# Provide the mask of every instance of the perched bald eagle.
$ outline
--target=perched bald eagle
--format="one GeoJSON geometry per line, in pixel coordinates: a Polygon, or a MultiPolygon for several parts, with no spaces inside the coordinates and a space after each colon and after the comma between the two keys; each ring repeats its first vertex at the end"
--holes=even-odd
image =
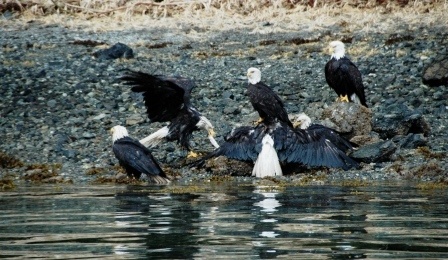
{"type": "Polygon", "coordinates": [[[331,128],[318,124],[312,123],[311,118],[304,113],[299,113],[299,114],[291,116],[294,128],[298,128],[303,130],[307,130],[309,132],[313,132],[320,136],[323,136],[341,150],[347,153],[348,152],[353,150],[357,145],[347,140],[342,136],[341,136],[339,132],[331,128]]]}
{"type": "Polygon", "coordinates": [[[292,127],[292,124],[289,119],[283,102],[277,94],[268,86],[261,81],[261,73],[259,69],[255,68],[249,68],[247,72],[248,82],[247,90],[247,94],[253,107],[258,113],[264,123],[268,125],[273,123],[277,121],[284,122],[288,125],[292,127]]]}
{"type": "Polygon", "coordinates": [[[353,167],[359,167],[358,163],[348,156],[340,149],[328,139],[317,131],[311,131],[299,129],[294,129],[285,122],[278,121],[268,125],[263,122],[254,127],[246,126],[240,127],[233,130],[226,136],[223,143],[215,150],[193,164],[193,166],[200,166],[208,159],[219,156],[225,156],[229,158],[244,161],[251,161],[256,162],[251,175],[259,177],[282,175],[280,164],[297,163],[309,166],[322,166],[340,168],[346,170],[353,167]]]}
{"type": "Polygon", "coordinates": [[[351,102],[355,102],[364,106],[367,107],[361,73],[358,69],[355,64],[350,61],[345,55],[345,45],[340,41],[332,41],[329,45],[331,55],[331,59],[327,63],[325,67],[325,77],[328,84],[337,94],[339,101],[351,102]]]}
{"type": "Polygon", "coordinates": [[[149,180],[156,183],[162,184],[171,182],[165,174],[151,153],[149,149],[144,146],[138,141],[128,136],[128,132],[125,127],[117,125],[117,126],[112,127],[110,131],[112,135],[113,145],[113,152],[118,160],[120,165],[125,169],[129,177],[140,178],[141,174],[146,174],[149,180]]]}
{"type": "Polygon", "coordinates": [[[153,122],[170,122],[170,124],[160,129],[147,137],[140,140],[141,143],[148,147],[155,146],[164,139],[168,141],[178,141],[182,147],[188,151],[190,156],[195,157],[197,156],[191,149],[189,141],[193,132],[202,129],[208,131],[208,137],[213,146],[219,146],[214,138],[214,128],[208,119],[199,112],[190,102],[190,94],[195,85],[193,81],[187,78],[176,76],[171,77],[158,75],[152,75],[142,72],[128,71],[125,75],[121,77],[125,84],[133,86],[131,91],[143,93],[144,101],[147,111],[148,118],[153,122]]]}

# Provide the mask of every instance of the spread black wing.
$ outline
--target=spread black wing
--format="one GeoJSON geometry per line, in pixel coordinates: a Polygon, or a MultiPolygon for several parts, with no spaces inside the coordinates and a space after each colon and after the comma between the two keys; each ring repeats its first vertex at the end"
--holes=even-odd
{"type": "Polygon", "coordinates": [[[267,128],[262,124],[257,125],[259,126],[254,127],[248,126],[244,126],[233,129],[229,134],[225,136],[223,144],[222,142],[219,148],[208,154],[202,158],[190,164],[190,166],[198,166],[202,165],[205,161],[211,158],[221,156],[226,156],[227,158],[239,160],[244,161],[255,161],[258,155],[261,150],[261,142],[267,128]]]}
{"type": "Polygon", "coordinates": [[[254,108],[258,112],[260,116],[264,120],[267,125],[271,124],[277,121],[285,122],[292,127],[292,124],[289,119],[283,102],[277,94],[268,86],[261,82],[255,84],[249,84],[247,89],[247,93],[254,108]]]}
{"type": "Polygon", "coordinates": [[[288,126],[287,123],[282,122],[268,126],[261,124],[255,127],[246,126],[235,129],[225,138],[225,142],[221,144],[220,148],[202,158],[198,161],[191,164],[193,166],[201,165],[204,161],[210,158],[222,155],[232,159],[247,161],[255,161],[261,150],[262,140],[265,134],[269,133],[274,140],[274,147],[278,154],[279,160],[283,163],[299,163],[310,166],[322,166],[340,168],[346,170],[353,167],[358,167],[358,163],[348,156],[327,138],[318,131],[312,131],[297,129],[288,126]]]}
{"type": "Polygon", "coordinates": [[[190,94],[195,85],[193,81],[187,78],[179,77],[170,77],[158,75],[152,75],[141,72],[128,71],[121,79],[125,81],[127,85],[131,85],[133,92],[142,92],[149,119],[153,122],[161,122],[170,121],[178,115],[182,111],[191,106],[190,101],[190,94]]]}
{"type": "Polygon", "coordinates": [[[306,130],[309,132],[314,132],[317,134],[316,135],[325,137],[327,139],[339,149],[345,152],[351,151],[356,145],[357,144],[352,143],[343,137],[335,130],[331,128],[318,124],[311,124],[306,130]]]}
{"type": "Polygon", "coordinates": [[[132,175],[138,178],[143,173],[149,176],[160,176],[166,178],[165,174],[149,150],[149,149],[142,145],[140,142],[129,137],[125,137],[115,141],[113,145],[113,151],[121,166],[125,168],[128,174],[132,175]]]}
{"type": "Polygon", "coordinates": [[[299,163],[310,166],[322,166],[340,168],[346,170],[353,167],[358,167],[358,163],[348,156],[327,138],[315,131],[311,131],[299,129],[294,129],[287,126],[276,127],[272,134],[274,141],[274,146],[278,154],[280,161],[286,163],[299,163]]]}

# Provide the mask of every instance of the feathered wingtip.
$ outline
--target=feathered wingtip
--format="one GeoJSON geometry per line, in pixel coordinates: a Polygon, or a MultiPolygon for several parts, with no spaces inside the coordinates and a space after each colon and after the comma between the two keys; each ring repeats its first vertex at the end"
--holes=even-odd
{"type": "Polygon", "coordinates": [[[142,92],[147,90],[147,85],[149,84],[153,84],[159,81],[159,79],[157,75],[152,75],[144,72],[129,70],[131,69],[126,69],[119,78],[126,85],[132,86],[132,91],[135,92],[142,92]]]}
{"type": "Polygon", "coordinates": [[[157,184],[164,185],[169,184],[171,183],[171,179],[168,177],[163,177],[158,175],[154,175],[152,176],[148,176],[148,181],[152,183],[157,184]]]}
{"type": "Polygon", "coordinates": [[[252,176],[260,177],[261,178],[271,176],[282,176],[282,171],[278,156],[276,151],[274,147],[274,141],[271,136],[267,134],[263,137],[262,142],[262,149],[256,160],[252,173],[252,176]]]}

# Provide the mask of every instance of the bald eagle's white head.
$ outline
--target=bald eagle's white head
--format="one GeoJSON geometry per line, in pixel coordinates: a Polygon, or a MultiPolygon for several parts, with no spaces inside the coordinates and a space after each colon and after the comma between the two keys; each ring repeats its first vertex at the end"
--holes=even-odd
{"type": "Polygon", "coordinates": [[[329,46],[331,57],[336,59],[337,60],[345,56],[345,46],[343,42],[339,41],[334,41],[330,42],[329,46]]]}
{"type": "Polygon", "coordinates": [[[110,129],[110,133],[112,134],[112,139],[114,143],[117,140],[128,136],[128,132],[126,128],[122,126],[118,125],[116,126],[115,126],[110,129]]]}
{"type": "Polygon", "coordinates": [[[256,84],[260,82],[261,80],[261,71],[259,69],[255,68],[251,67],[253,68],[249,68],[247,72],[248,82],[252,84],[256,84]]]}
{"type": "Polygon", "coordinates": [[[292,118],[291,120],[293,124],[294,129],[295,128],[299,127],[301,129],[307,129],[311,124],[311,118],[304,113],[302,113],[295,115],[291,116],[292,118]]]}

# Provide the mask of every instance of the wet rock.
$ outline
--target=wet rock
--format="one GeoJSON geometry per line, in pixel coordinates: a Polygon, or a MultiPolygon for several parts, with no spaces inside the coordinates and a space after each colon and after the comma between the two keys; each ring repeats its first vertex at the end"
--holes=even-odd
{"type": "Polygon", "coordinates": [[[206,161],[204,167],[206,171],[211,171],[215,175],[223,175],[244,176],[250,176],[252,172],[253,164],[249,162],[245,162],[229,159],[223,156],[218,156],[220,157],[210,159],[206,161]]]}
{"type": "Polygon", "coordinates": [[[397,147],[392,140],[382,141],[366,145],[361,147],[357,150],[352,153],[351,157],[358,161],[368,163],[373,163],[381,162],[390,161],[392,156],[397,149],[397,147]]]}
{"type": "Polygon", "coordinates": [[[96,58],[104,60],[123,58],[129,59],[134,58],[134,54],[132,49],[126,45],[121,43],[117,43],[111,47],[107,49],[101,50],[98,51],[93,54],[96,58]]]}
{"type": "Polygon", "coordinates": [[[385,109],[385,111],[389,111],[385,114],[381,114],[375,117],[373,121],[373,131],[379,133],[381,139],[387,139],[392,138],[397,135],[407,135],[410,133],[416,134],[421,133],[426,137],[430,132],[430,127],[423,116],[420,111],[413,111],[404,105],[392,105],[385,109]]]}
{"type": "Polygon", "coordinates": [[[379,141],[380,141],[378,134],[374,133],[376,132],[372,132],[368,135],[361,135],[355,136],[349,140],[351,142],[358,145],[359,146],[375,143],[379,141]]]}
{"type": "Polygon", "coordinates": [[[423,76],[423,83],[430,86],[435,86],[448,85],[448,57],[439,57],[436,61],[428,66],[425,70],[423,76]]]}
{"type": "Polygon", "coordinates": [[[412,134],[412,133],[405,136],[397,136],[392,139],[400,148],[410,149],[414,149],[420,147],[426,146],[428,145],[428,141],[426,137],[422,134],[412,134]]]}
{"type": "Polygon", "coordinates": [[[370,133],[372,129],[371,125],[372,115],[372,111],[366,107],[353,103],[340,102],[336,102],[324,109],[321,116],[322,124],[326,126],[334,129],[342,134],[349,139],[355,136],[366,135],[370,133]]]}

